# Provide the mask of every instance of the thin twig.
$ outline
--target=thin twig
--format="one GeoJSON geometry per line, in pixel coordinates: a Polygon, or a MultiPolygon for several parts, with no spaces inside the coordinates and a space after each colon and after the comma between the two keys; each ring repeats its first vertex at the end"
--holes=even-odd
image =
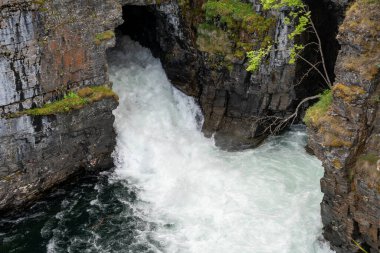
{"type": "MultiPolygon", "coordinates": [[[[328,76],[324,76],[321,71],[317,68],[309,61],[300,55],[298,53],[297,56],[298,57],[308,64],[314,69],[316,70],[326,83],[330,89],[331,88],[332,88],[331,84],[328,78],[328,76]]],[[[323,63],[323,58],[322,60],[322,65],[323,63]]]]}
{"type": "MultiPolygon", "coordinates": [[[[320,37],[313,21],[312,20],[311,16],[310,18],[310,23],[313,30],[318,41],[319,52],[320,54],[323,67],[324,72],[326,77],[325,79],[327,79],[327,83],[330,88],[332,87],[332,84],[327,71],[326,64],[323,51],[322,48],[322,43],[320,37]]],[[[305,13],[308,11],[304,8],[305,13]]]]}
{"type": "MultiPolygon", "coordinates": [[[[303,74],[303,75],[298,82],[294,85],[293,85],[294,87],[300,85],[303,81],[309,74],[314,68],[309,68],[305,74],[303,74]]],[[[315,67],[322,62],[320,62],[320,61],[316,63],[315,62],[314,67],[315,67]]]]}

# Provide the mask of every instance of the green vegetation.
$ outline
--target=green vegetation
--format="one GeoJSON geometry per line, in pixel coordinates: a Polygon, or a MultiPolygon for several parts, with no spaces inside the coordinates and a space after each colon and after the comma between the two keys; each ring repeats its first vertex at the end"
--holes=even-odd
{"type": "Polygon", "coordinates": [[[11,117],[17,117],[23,115],[31,115],[35,116],[40,115],[51,115],[61,113],[65,113],[74,110],[81,109],[86,105],[94,102],[99,101],[105,98],[111,98],[118,99],[117,95],[109,88],[105,86],[94,86],[92,87],[87,87],[80,89],[77,93],[71,92],[65,95],[63,99],[50,103],[46,104],[40,108],[34,108],[19,112],[10,116],[11,117]]]}
{"type": "Polygon", "coordinates": [[[222,0],[218,1],[214,0],[210,0],[205,3],[203,7],[205,11],[206,19],[207,22],[215,23],[219,23],[222,25],[226,25],[228,29],[238,31],[242,28],[249,29],[256,29],[260,32],[265,32],[268,25],[270,25],[270,21],[266,19],[252,10],[252,4],[248,3],[244,3],[239,0],[222,0]],[[250,25],[253,23],[257,25],[254,27],[250,25]]]}
{"type": "Polygon", "coordinates": [[[70,92],[64,96],[64,99],[69,99],[72,98],[70,99],[79,98],[78,94],[77,94],[73,92],[70,92]]]}
{"type": "Polygon", "coordinates": [[[35,0],[31,2],[38,5],[44,5],[45,4],[47,0],[35,0]]]}
{"type": "Polygon", "coordinates": [[[231,53],[232,46],[227,33],[221,29],[212,24],[203,23],[198,26],[197,32],[198,36],[197,41],[197,45],[201,51],[207,52],[215,54],[222,54],[226,55],[231,53]]]}
{"type": "Polygon", "coordinates": [[[375,154],[369,153],[370,154],[365,154],[360,156],[358,159],[360,161],[364,161],[369,163],[370,164],[377,164],[377,162],[380,158],[379,156],[375,154]]]}
{"type": "Polygon", "coordinates": [[[333,98],[332,91],[330,90],[326,90],[321,96],[321,97],[317,103],[307,109],[305,116],[303,120],[305,124],[309,126],[316,122],[325,115],[329,108],[332,102],[333,98]]]}
{"type": "Polygon", "coordinates": [[[103,41],[107,41],[115,37],[115,35],[114,31],[110,30],[108,30],[106,31],[101,33],[97,33],[95,36],[95,43],[98,45],[100,45],[103,41]]]}
{"type": "Polygon", "coordinates": [[[270,17],[265,17],[255,12],[252,8],[252,4],[244,2],[240,0],[208,0],[202,7],[205,17],[205,22],[199,24],[197,28],[198,33],[197,44],[201,51],[209,53],[216,67],[223,66],[231,69],[233,62],[243,60],[246,56],[246,52],[262,47],[267,47],[272,39],[270,32],[275,25],[275,19],[270,17]]]}
{"type": "MultiPolygon", "coordinates": [[[[311,21],[311,16],[310,12],[306,10],[306,7],[302,1],[303,0],[261,0],[264,10],[278,10],[284,7],[290,7],[292,10],[288,15],[284,21],[288,24],[295,23],[295,28],[288,36],[289,40],[293,40],[300,35],[308,28],[311,21]]],[[[253,72],[257,70],[261,62],[261,60],[269,54],[271,47],[269,48],[262,47],[259,50],[246,53],[249,59],[250,57],[250,63],[247,70],[253,72]],[[262,59],[258,59],[259,56],[262,59]],[[265,52],[265,54],[262,53],[265,52]]],[[[290,58],[289,63],[294,64],[296,60],[297,55],[304,49],[304,46],[296,44],[290,50],[290,58]]]]}
{"type": "Polygon", "coordinates": [[[249,58],[249,65],[247,69],[247,71],[255,71],[260,66],[261,62],[265,55],[269,54],[270,51],[272,46],[270,45],[266,48],[260,48],[259,50],[255,51],[251,51],[247,53],[247,57],[249,58]]]}

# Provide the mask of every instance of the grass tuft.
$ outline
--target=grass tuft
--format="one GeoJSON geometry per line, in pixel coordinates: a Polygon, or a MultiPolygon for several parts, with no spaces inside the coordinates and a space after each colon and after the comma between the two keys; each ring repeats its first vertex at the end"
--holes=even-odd
{"type": "Polygon", "coordinates": [[[81,89],[76,93],[71,91],[62,98],[64,99],[49,103],[40,108],[35,108],[22,111],[9,116],[11,118],[17,117],[23,115],[41,116],[48,115],[52,115],[61,113],[65,113],[82,108],[86,105],[107,98],[112,98],[118,101],[118,96],[109,88],[105,86],[95,86],[91,87],[86,87],[81,89]]]}
{"type": "Polygon", "coordinates": [[[329,108],[332,103],[333,98],[331,90],[326,90],[321,96],[321,97],[317,103],[307,109],[305,116],[303,120],[307,126],[315,125],[316,122],[325,115],[329,108]]]}
{"type": "Polygon", "coordinates": [[[108,30],[106,31],[101,33],[97,33],[95,36],[95,42],[98,46],[99,45],[104,41],[107,41],[112,39],[116,36],[115,35],[114,31],[110,30],[108,30]]]}

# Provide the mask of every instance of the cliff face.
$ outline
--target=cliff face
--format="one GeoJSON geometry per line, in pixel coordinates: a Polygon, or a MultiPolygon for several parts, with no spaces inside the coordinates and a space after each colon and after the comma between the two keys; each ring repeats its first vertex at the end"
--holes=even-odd
{"type": "Polygon", "coordinates": [[[116,135],[113,130],[113,119],[112,111],[118,104],[112,99],[105,99],[84,108],[67,113],[48,116],[25,116],[9,119],[0,119],[0,132],[1,136],[0,157],[0,209],[16,207],[39,196],[45,190],[65,180],[70,176],[82,170],[98,170],[109,168],[114,164],[110,155],[114,148],[116,135]]]}
{"type": "MultiPolygon", "coordinates": [[[[289,55],[285,49],[292,45],[287,36],[292,27],[284,22],[285,14],[288,10],[278,13],[264,13],[258,3],[245,3],[238,7],[246,10],[251,14],[234,13],[242,20],[225,20],[206,5],[214,1],[170,1],[148,7],[135,7],[127,5],[123,8],[124,18],[127,22],[119,28],[119,32],[127,34],[144,45],[152,49],[156,56],[160,57],[169,78],[176,87],[188,94],[197,98],[205,116],[203,131],[207,136],[215,135],[217,145],[229,149],[238,149],[251,147],[257,145],[266,135],[263,130],[270,122],[261,119],[268,115],[284,116],[292,112],[296,103],[302,96],[298,97],[294,87],[296,71],[296,65],[288,65],[289,55]],[[278,50],[272,52],[267,62],[263,63],[259,71],[253,74],[246,71],[247,63],[245,53],[250,50],[258,48],[273,40],[278,42],[278,50]],[[128,26],[129,19],[138,28],[128,26]],[[148,22],[143,17],[150,17],[148,22]]],[[[234,12],[234,1],[225,1],[228,11],[234,12]]],[[[144,1],[139,1],[140,6],[144,1]]],[[[304,87],[298,87],[301,91],[304,87]]]]}
{"type": "Polygon", "coordinates": [[[380,252],[380,106],[379,66],[380,50],[380,31],[379,27],[380,17],[379,13],[380,5],[378,1],[357,0],[348,10],[343,23],[340,27],[338,38],[341,47],[335,69],[336,81],[333,90],[333,98],[332,103],[325,116],[313,121],[308,129],[310,138],[308,142],[324,165],[325,173],[321,181],[321,187],[324,194],[323,202],[321,203],[325,237],[337,252],[358,252],[358,248],[355,243],[361,244],[363,248],[372,253],[380,252]]]}
{"type": "MultiPolygon", "coordinates": [[[[62,99],[67,90],[77,90],[86,86],[97,86],[109,83],[105,53],[107,48],[115,44],[114,28],[124,22],[117,30],[118,35],[126,34],[152,49],[153,53],[161,58],[168,76],[177,88],[198,99],[205,116],[204,132],[208,136],[214,134],[218,145],[232,150],[256,146],[265,136],[263,130],[270,122],[260,120],[266,116],[283,116],[292,113],[298,101],[309,94],[307,85],[294,87],[300,65],[288,65],[289,55],[283,50],[292,45],[286,36],[293,27],[284,23],[286,10],[276,13],[264,13],[256,1],[251,1],[254,10],[253,14],[237,13],[246,23],[231,19],[225,20],[211,8],[207,11],[204,0],[188,1],[114,0],[79,1],[75,0],[3,0],[0,5],[0,126],[0,209],[16,206],[36,197],[43,191],[82,169],[100,169],[112,166],[111,153],[115,144],[112,110],[118,105],[112,96],[63,113],[53,113],[49,115],[27,115],[20,112],[62,99]],[[244,52],[264,45],[270,40],[278,41],[278,51],[272,51],[269,58],[255,74],[247,72],[244,52]]],[[[338,39],[341,47],[335,69],[336,80],[333,92],[333,101],[327,113],[309,126],[310,145],[326,167],[321,184],[325,196],[321,205],[325,236],[338,252],[356,252],[353,239],[370,252],[379,252],[380,222],[379,172],[380,168],[380,95],[378,67],[379,49],[379,5],[377,0],[358,0],[350,8],[340,28],[338,39]]],[[[333,1],[340,12],[348,1],[333,1]]],[[[334,57],[328,64],[334,64],[334,57]]],[[[247,9],[252,13],[252,5],[247,9]]]]}
{"type": "Polygon", "coordinates": [[[61,99],[68,90],[86,86],[105,85],[108,81],[105,49],[114,44],[114,38],[105,33],[121,22],[120,16],[121,8],[118,2],[101,0],[86,2],[70,0],[39,1],[3,0],[0,4],[0,163],[0,210],[19,205],[35,197],[48,188],[66,179],[74,173],[82,169],[98,169],[112,166],[111,154],[115,144],[115,134],[112,127],[113,121],[112,111],[118,103],[115,99],[109,98],[98,101],[79,109],[47,116],[37,115],[16,116],[21,112],[61,99]]]}

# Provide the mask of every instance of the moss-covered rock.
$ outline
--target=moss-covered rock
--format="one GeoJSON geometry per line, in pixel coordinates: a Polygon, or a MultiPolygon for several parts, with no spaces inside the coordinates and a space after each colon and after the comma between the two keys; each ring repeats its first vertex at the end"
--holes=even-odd
{"type": "Polygon", "coordinates": [[[272,17],[266,17],[255,12],[251,3],[247,3],[239,0],[223,0],[219,1],[213,0],[208,0],[203,4],[202,8],[204,12],[204,23],[198,24],[197,31],[197,43],[199,50],[208,53],[213,57],[215,53],[224,56],[224,65],[227,66],[234,62],[244,60],[248,52],[263,46],[267,46],[271,42],[273,33],[272,32],[275,25],[275,19],[272,17]]]}
{"type": "Polygon", "coordinates": [[[7,117],[11,118],[18,117],[24,115],[38,116],[51,115],[62,113],[66,113],[73,110],[77,110],[82,108],[87,105],[101,100],[106,98],[110,98],[118,100],[118,96],[109,88],[106,86],[94,86],[92,87],[87,87],[80,89],[77,93],[73,92],[69,92],[63,99],[46,104],[39,108],[35,108],[22,111],[12,114],[7,117]]]}
{"type": "Polygon", "coordinates": [[[310,107],[308,109],[303,120],[308,126],[317,125],[318,121],[324,116],[325,116],[332,102],[333,97],[332,95],[332,91],[330,90],[326,90],[321,96],[321,97],[317,103],[310,107]]]}
{"type": "Polygon", "coordinates": [[[99,45],[104,41],[107,41],[112,39],[116,36],[115,35],[114,31],[110,30],[108,30],[106,31],[101,33],[97,33],[95,36],[95,42],[98,46],[99,45]]]}

